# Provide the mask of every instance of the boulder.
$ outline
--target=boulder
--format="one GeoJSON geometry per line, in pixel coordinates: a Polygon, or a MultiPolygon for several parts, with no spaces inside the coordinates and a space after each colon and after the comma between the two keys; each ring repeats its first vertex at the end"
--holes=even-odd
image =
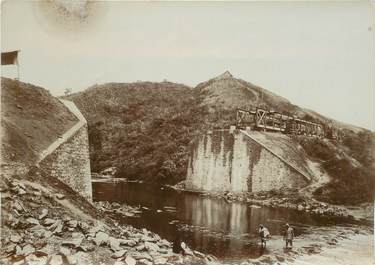
{"type": "MultiPolygon", "coordinates": [[[[30,230],[33,234],[35,236],[39,238],[44,238],[42,237],[48,238],[45,233],[48,231],[45,230],[43,226],[35,226],[31,229],[30,230]]],[[[48,232],[51,233],[49,230],[48,232]]]]}
{"type": "Polygon", "coordinates": [[[78,225],[78,221],[76,220],[70,220],[66,223],[68,227],[72,228],[76,228],[78,225]]]}
{"type": "Polygon", "coordinates": [[[3,248],[4,252],[8,254],[14,254],[16,251],[16,244],[11,244],[3,248]]]}
{"type": "Polygon", "coordinates": [[[16,187],[14,190],[18,195],[22,195],[26,194],[26,190],[20,187],[16,187]]]}
{"type": "Polygon", "coordinates": [[[27,256],[35,252],[36,249],[30,244],[25,245],[22,249],[22,250],[20,254],[24,256],[27,256]]]}
{"type": "Polygon", "coordinates": [[[91,258],[89,254],[79,251],[74,254],[69,256],[67,256],[67,260],[70,265],[76,265],[74,264],[81,265],[92,264],[91,258]]]}
{"type": "Polygon", "coordinates": [[[181,247],[183,250],[185,255],[194,256],[194,254],[190,248],[183,242],[181,243],[181,247]]]}
{"type": "Polygon", "coordinates": [[[22,247],[18,245],[15,247],[15,255],[18,256],[22,256],[23,255],[22,251],[22,247]]]}
{"type": "Polygon", "coordinates": [[[157,257],[159,258],[154,259],[154,264],[166,264],[168,260],[166,258],[162,257],[157,257]]]}
{"type": "Polygon", "coordinates": [[[144,244],[142,244],[140,245],[135,247],[136,251],[142,251],[146,250],[146,248],[144,244]]]}
{"type": "Polygon", "coordinates": [[[150,242],[145,242],[144,244],[147,250],[151,251],[155,251],[155,252],[159,251],[160,248],[159,247],[157,244],[150,242]]]}
{"type": "Polygon", "coordinates": [[[121,249],[120,245],[120,241],[117,239],[113,237],[109,237],[109,244],[112,251],[115,252],[121,249]]]}
{"type": "Polygon", "coordinates": [[[52,236],[52,232],[50,231],[45,230],[43,236],[44,238],[48,238],[52,236]]]}
{"type": "Polygon", "coordinates": [[[121,246],[122,245],[126,245],[130,247],[135,247],[137,244],[138,243],[134,240],[130,239],[130,240],[121,239],[119,241],[121,246]]]}
{"type": "Polygon", "coordinates": [[[193,251],[194,255],[198,257],[199,258],[204,259],[206,256],[202,253],[198,251],[193,251]]]}
{"type": "Polygon", "coordinates": [[[123,249],[122,250],[116,251],[116,252],[112,254],[112,258],[118,259],[119,258],[123,257],[126,253],[127,251],[123,249]]]}
{"type": "Polygon", "coordinates": [[[39,190],[35,190],[34,192],[33,190],[33,194],[36,196],[41,196],[42,194],[43,193],[39,190]]]}
{"type": "Polygon", "coordinates": [[[218,259],[214,256],[210,254],[208,254],[205,259],[205,260],[209,262],[213,262],[217,260],[218,259]]]}
{"type": "Polygon", "coordinates": [[[66,258],[68,262],[69,265],[76,265],[78,260],[76,255],[69,255],[71,256],[67,256],[66,258]]]}
{"type": "Polygon", "coordinates": [[[65,195],[61,194],[57,194],[55,195],[58,200],[63,200],[65,197],[65,195]]]}
{"type": "Polygon", "coordinates": [[[50,265],[61,265],[63,264],[63,260],[61,255],[53,255],[50,257],[49,264],[50,265]]]}
{"type": "Polygon", "coordinates": [[[102,225],[98,225],[93,227],[92,227],[88,230],[88,234],[96,235],[97,233],[101,231],[102,232],[104,232],[104,229],[102,225]]]}
{"type": "Polygon", "coordinates": [[[141,239],[142,241],[147,242],[157,242],[157,239],[152,237],[146,236],[142,236],[141,239]]]}
{"type": "Polygon", "coordinates": [[[153,265],[153,262],[145,259],[141,259],[138,261],[142,264],[147,265],[153,265]]]}
{"type": "Polygon", "coordinates": [[[49,259],[45,256],[43,256],[39,257],[33,254],[30,255],[25,258],[25,262],[29,265],[46,265],[48,260],[49,259]]]}
{"type": "Polygon", "coordinates": [[[45,218],[48,214],[48,209],[44,209],[46,208],[42,209],[42,211],[38,218],[40,220],[45,218]]]}
{"type": "Polygon", "coordinates": [[[171,243],[165,239],[163,239],[161,240],[157,243],[160,247],[161,246],[171,247],[171,243]]]}
{"type": "Polygon", "coordinates": [[[12,235],[10,237],[10,241],[14,243],[20,243],[22,241],[22,237],[17,234],[12,235]]]}
{"type": "Polygon", "coordinates": [[[85,234],[89,232],[90,228],[90,227],[86,222],[80,221],[78,222],[78,226],[85,234]]]}
{"type": "Polygon", "coordinates": [[[130,255],[128,256],[130,256],[137,260],[145,259],[151,261],[153,260],[153,257],[149,254],[146,252],[132,252],[128,254],[130,255]]]}
{"type": "Polygon", "coordinates": [[[63,229],[63,224],[61,220],[57,220],[50,228],[51,231],[52,229],[52,233],[55,234],[61,234],[63,229]]]}
{"type": "Polygon", "coordinates": [[[130,256],[127,256],[125,259],[125,261],[126,265],[135,265],[136,264],[136,260],[130,256]]]}
{"type": "Polygon", "coordinates": [[[99,231],[96,235],[94,239],[93,239],[96,245],[99,246],[107,243],[109,238],[109,235],[101,231],[99,231]]]}
{"type": "Polygon", "coordinates": [[[23,212],[25,211],[24,207],[21,202],[17,201],[16,200],[13,204],[13,208],[17,210],[19,212],[23,212]]]}
{"type": "Polygon", "coordinates": [[[60,246],[59,253],[67,257],[71,255],[71,252],[69,248],[62,246],[61,248],[60,246]]]}
{"type": "Polygon", "coordinates": [[[26,219],[26,222],[32,225],[39,225],[39,221],[37,219],[29,217],[29,218],[26,219]]]}
{"type": "Polygon", "coordinates": [[[47,218],[43,221],[43,225],[48,226],[52,225],[56,223],[56,220],[55,219],[47,218]]]}
{"type": "Polygon", "coordinates": [[[83,235],[79,233],[73,233],[72,236],[73,237],[69,240],[63,241],[62,244],[63,246],[67,246],[73,248],[78,248],[81,244],[83,240],[83,235]]]}
{"type": "Polygon", "coordinates": [[[87,244],[82,244],[76,248],[78,252],[79,251],[86,252],[91,252],[95,250],[95,246],[90,244],[91,245],[87,244]]]}
{"type": "Polygon", "coordinates": [[[46,245],[42,248],[37,250],[36,252],[37,256],[50,256],[54,251],[54,247],[52,245],[48,244],[46,245]]]}
{"type": "Polygon", "coordinates": [[[169,252],[167,251],[169,250],[160,248],[158,251],[159,253],[166,254],[169,252]]]}

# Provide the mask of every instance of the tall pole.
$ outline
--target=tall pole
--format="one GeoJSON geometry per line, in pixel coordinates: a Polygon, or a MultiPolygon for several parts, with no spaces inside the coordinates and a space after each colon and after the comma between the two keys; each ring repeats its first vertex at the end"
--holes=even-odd
{"type": "Polygon", "coordinates": [[[19,82],[20,78],[19,63],[18,56],[18,52],[17,54],[17,58],[16,56],[15,62],[17,66],[17,79],[19,82]]]}

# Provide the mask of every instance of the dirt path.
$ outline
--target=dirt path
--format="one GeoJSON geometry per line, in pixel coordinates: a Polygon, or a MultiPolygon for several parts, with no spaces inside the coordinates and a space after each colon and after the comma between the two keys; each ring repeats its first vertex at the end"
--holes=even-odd
{"type": "Polygon", "coordinates": [[[324,185],[329,182],[329,177],[325,172],[321,170],[319,163],[310,161],[308,161],[309,167],[315,177],[314,181],[309,185],[301,190],[300,192],[311,199],[315,201],[316,201],[313,196],[313,192],[318,188],[324,185]]]}

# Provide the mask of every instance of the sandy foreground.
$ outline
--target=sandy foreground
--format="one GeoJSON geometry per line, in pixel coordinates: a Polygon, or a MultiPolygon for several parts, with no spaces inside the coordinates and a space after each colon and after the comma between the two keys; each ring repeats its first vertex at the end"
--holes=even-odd
{"type": "MultiPolygon", "coordinates": [[[[338,226],[334,227],[326,227],[312,228],[309,234],[300,235],[294,239],[293,249],[285,249],[284,242],[281,236],[273,236],[267,243],[267,247],[261,252],[261,256],[257,258],[252,258],[244,260],[218,261],[210,263],[216,265],[220,264],[231,265],[327,265],[375,265],[374,248],[374,237],[372,229],[363,226],[345,227],[338,226]]],[[[259,251],[261,249],[259,243],[259,251]]]]}
{"type": "Polygon", "coordinates": [[[297,265],[321,264],[344,265],[370,265],[375,264],[374,247],[374,239],[373,235],[365,235],[360,234],[352,236],[350,239],[345,239],[340,242],[335,246],[331,248],[330,247],[326,247],[322,249],[321,253],[313,255],[304,255],[300,256],[293,262],[290,264],[297,265]]]}

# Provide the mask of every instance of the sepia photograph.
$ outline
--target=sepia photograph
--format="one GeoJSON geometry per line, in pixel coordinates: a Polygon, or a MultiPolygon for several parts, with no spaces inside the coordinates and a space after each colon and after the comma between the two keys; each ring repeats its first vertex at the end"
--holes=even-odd
{"type": "Polygon", "coordinates": [[[0,265],[345,265],[375,265],[374,216],[375,182],[375,1],[237,1],[1,0],[1,70],[0,265]]]}

